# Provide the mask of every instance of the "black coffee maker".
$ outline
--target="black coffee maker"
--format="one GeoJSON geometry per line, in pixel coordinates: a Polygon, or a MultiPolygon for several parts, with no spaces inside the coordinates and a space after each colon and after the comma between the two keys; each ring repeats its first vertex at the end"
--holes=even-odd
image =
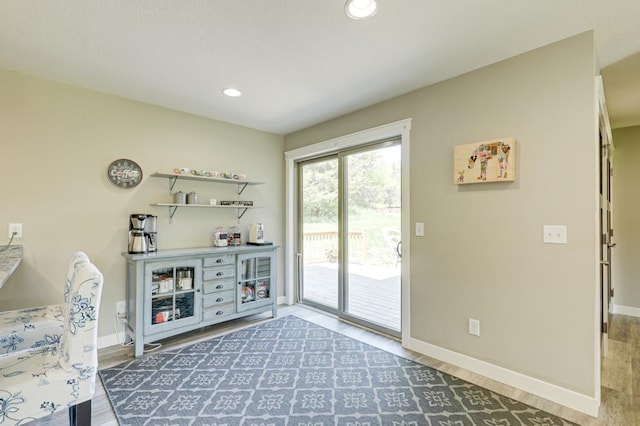
{"type": "Polygon", "coordinates": [[[141,254],[148,253],[149,251],[148,237],[145,231],[146,222],[149,215],[145,214],[130,214],[129,229],[128,252],[131,254],[141,254]]]}

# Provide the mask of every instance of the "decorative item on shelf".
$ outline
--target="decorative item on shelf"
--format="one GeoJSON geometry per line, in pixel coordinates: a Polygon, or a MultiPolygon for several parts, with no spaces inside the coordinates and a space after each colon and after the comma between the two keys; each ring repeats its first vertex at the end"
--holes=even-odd
{"type": "Polygon", "coordinates": [[[482,142],[463,145],[454,146],[454,184],[481,183],[511,181],[515,181],[515,137],[505,138],[482,142]]]}
{"type": "Polygon", "coordinates": [[[226,247],[228,244],[228,234],[224,228],[222,227],[217,227],[214,233],[213,242],[214,246],[219,247],[226,247]]]}
{"type": "Polygon", "coordinates": [[[257,283],[256,288],[256,298],[259,299],[264,299],[269,297],[269,282],[267,281],[262,281],[257,283]]]}
{"type": "Polygon", "coordinates": [[[186,168],[182,167],[182,168],[173,168],[173,174],[178,175],[183,175],[203,177],[219,178],[223,179],[236,180],[246,180],[247,175],[243,173],[229,172],[220,172],[211,170],[186,168]]]}
{"type": "Polygon", "coordinates": [[[186,204],[186,195],[184,192],[180,191],[174,193],[174,203],[179,204],[186,204]]]}
{"type": "Polygon", "coordinates": [[[193,270],[189,268],[177,270],[177,289],[182,290],[188,290],[192,289],[193,279],[192,274],[193,270]]]}
{"type": "Polygon", "coordinates": [[[136,186],[141,182],[143,175],[141,167],[134,161],[127,159],[119,159],[114,161],[108,166],[107,177],[112,184],[120,188],[132,188],[136,186]]]}
{"type": "Polygon", "coordinates": [[[218,203],[223,206],[235,206],[242,207],[253,206],[253,201],[247,201],[227,200],[222,200],[218,203]]]}
{"type": "Polygon", "coordinates": [[[253,287],[248,286],[244,286],[243,288],[242,286],[242,302],[245,303],[253,301],[255,297],[254,296],[255,292],[253,287]]]}
{"type": "Polygon", "coordinates": [[[163,279],[159,282],[159,293],[168,293],[173,291],[174,282],[172,277],[168,277],[163,279]]]}
{"type": "Polygon", "coordinates": [[[228,245],[231,246],[236,246],[241,244],[241,236],[240,227],[236,225],[234,225],[229,228],[228,236],[227,237],[228,245]]]}
{"type": "Polygon", "coordinates": [[[189,204],[198,204],[198,195],[196,192],[192,191],[193,192],[188,193],[186,197],[186,203],[189,204]]]}

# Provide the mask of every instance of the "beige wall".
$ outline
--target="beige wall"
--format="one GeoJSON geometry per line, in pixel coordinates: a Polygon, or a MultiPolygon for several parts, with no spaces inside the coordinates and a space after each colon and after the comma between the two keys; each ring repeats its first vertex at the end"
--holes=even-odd
{"type": "MultiPolygon", "coordinates": [[[[197,247],[210,246],[214,226],[235,224],[234,210],[217,209],[179,209],[169,225],[167,208],[150,207],[150,203],[171,201],[168,180],[149,177],[150,173],[184,167],[245,172],[249,179],[267,183],[247,188],[242,196],[265,208],[250,210],[240,221],[244,230],[250,222],[264,221],[268,239],[280,244],[283,240],[284,219],[282,213],[284,198],[283,137],[61,84],[0,70],[0,165],[3,176],[0,215],[0,243],[6,242],[8,222],[22,222],[24,227],[24,262],[0,291],[0,310],[61,302],[67,261],[75,250],[85,250],[105,276],[99,326],[99,336],[114,334],[113,321],[116,301],[125,299],[125,263],[120,253],[127,250],[128,216],[132,213],[143,212],[158,215],[159,248],[197,247]],[[107,165],[117,158],[128,158],[138,162],[146,176],[137,188],[125,190],[114,187],[106,178],[107,165]]],[[[186,181],[177,183],[176,189],[198,192],[201,198],[235,199],[235,186],[186,181]]]]}
{"type": "Polygon", "coordinates": [[[638,182],[640,182],[640,169],[637,165],[640,161],[640,126],[636,126],[613,130],[613,139],[615,147],[614,156],[614,187],[613,191],[614,201],[614,234],[617,245],[613,252],[613,265],[615,292],[615,304],[640,310],[640,270],[638,266],[638,253],[640,253],[640,199],[638,191],[638,182]]]}
{"type": "Polygon", "coordinates": [[[411,337],[593,397],[596,393],[597,338],[596,333],[597,260],[596,213],[595,63],[592,33],[586,33],[513,58],[290,135],[285,138],[285,151],[405,118],[412,118],[411,143],[411,230],[415,222],[425,222],[425,237],[411,239],[411,337]],[[517,182],[458,186],[453,184],[453,146],[511,136],[517,138],[517,182]],[[543,245],[543,224],[565,224],[568,228],[568,245],[543,245]],[[466,331],[469,317],[481,320],[481,337],[472,337],[466,331]]]}

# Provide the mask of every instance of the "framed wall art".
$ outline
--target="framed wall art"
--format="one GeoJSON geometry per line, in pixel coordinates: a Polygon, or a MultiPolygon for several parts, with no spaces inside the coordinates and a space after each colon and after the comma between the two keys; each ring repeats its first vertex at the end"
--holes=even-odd
{"type": "Polygon", "coordinates": [[[461,184],[499,182],[515,181],[515,138],[510,137],[493,140],[463,145],[454,146],[454,184],[461,184]]]}

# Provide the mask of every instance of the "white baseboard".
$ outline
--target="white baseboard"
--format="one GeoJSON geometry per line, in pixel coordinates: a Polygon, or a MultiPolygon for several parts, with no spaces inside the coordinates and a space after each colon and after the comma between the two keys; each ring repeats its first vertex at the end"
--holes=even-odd
{"type": "Polygon", "coordinates": [[[108,347],[117,345],[121,343],[118,339],[116,333],[104,336],[98,338],[98,349],[102,349],[108,347]]]}
{"type": "Polygon", "coordinates": [[[286,296],[279,296],[278,299],[278,305],[289,305],[288,301],[288,297],[286,296]]]}
{"type": "Polygon", "coordinates": [[[594,397],[588,396],[517,372],[440,347],[411,338],[407,339],[409,349],[456,366],[499,382],[516,388],[597,418],[599,410],[599,401],[594,397]]]}
{"type": "Polygon", "coordinates": [[[614,304],[613,307],[613,313],[615,314],[619,314],[637,317],[640,317],[640,308],[636,307],[632,307],[614,304]]]}

